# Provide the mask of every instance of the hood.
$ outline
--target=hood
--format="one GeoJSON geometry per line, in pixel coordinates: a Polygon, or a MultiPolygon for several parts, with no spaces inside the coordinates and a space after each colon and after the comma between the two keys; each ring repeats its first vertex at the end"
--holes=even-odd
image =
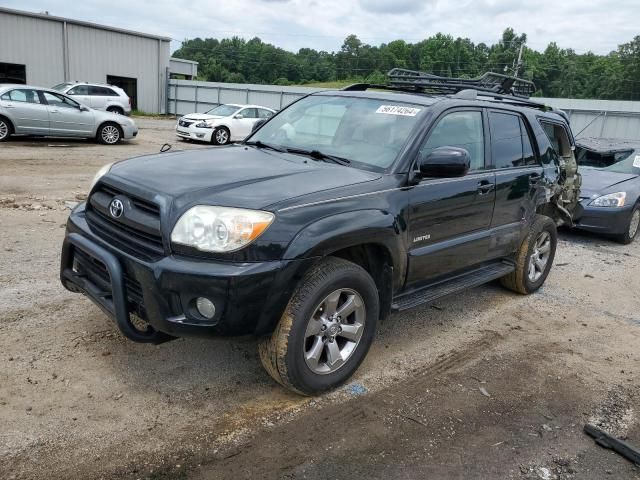
{"type": "Polygon", "coordinates": [[[615,186],[621,183],[637,178],[639,176],[634,174],[614,172],[592,168],[587,168],[583,167],[579,169],[582,176],[582,183],[580,196],[583,198],[591,198],[594,196],[598,196],[604,193],[608,193],[615,186]]]}
{"type": "Polygon", "coordinates": [[[199,114],[193,113],[195,114],[191,114],[185,115],[181,118],[187,120],[203,120],[220,119],[225,117],[215,115],[203,114],[199,114]]]}
{"type": "Polygon", "coordinates": [[[206,204],[244,208],[276,210],[279,202],[306,195],[379,179],[381,175],[377,173],[315,161],[309,158],[237,145],[226,147],[166,153],[136,158],[115,164],[105,179],[112,178],[122,184],[128,184],[135,188],[165,197],[178,210],[196,204],[206,204]]]}

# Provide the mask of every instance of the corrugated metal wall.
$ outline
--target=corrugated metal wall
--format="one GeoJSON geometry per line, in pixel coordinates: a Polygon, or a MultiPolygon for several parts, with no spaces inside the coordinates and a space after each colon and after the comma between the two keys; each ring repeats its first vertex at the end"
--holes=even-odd
{"type": "Polygon", "coordinates": [[[153,113],[164,113],[166,106],[166,78],[170,54],[168,41],[67,22],[68,71],[65,79],[64,47],[65,43],[64,20],[28,16],[0,11],[0,62],[26,64],[27,84],[49,87],[64,81],[82,81],[106,83],[108,75],[132,78],[137,80],[138,109],[153,113]]]}
{"type": "MultiPolygon", "coordinates": [[[[280,109],[304,95],[325,89],[316,88],[249,84],[238,84],[177,80],[170,80],[168,111],[172,114],[182,115],[195,112],[201,113],[221,103],[257,104],[276,109],[280,109]]],[[[640,102],[595,100],[543,98],[535,98],[535,100],[564,110],[569,114],[573,132],[578,137],[602,137],[640,140],[640,102]]]]}
{"type": "Polygon", "coordinates": [[[64,81],[63,23],[55,21],[50,21],[0,12],[0,62],[12,63],[26,65],[26,72],[27,82],[38,85],[51,86],[64,81]]]}

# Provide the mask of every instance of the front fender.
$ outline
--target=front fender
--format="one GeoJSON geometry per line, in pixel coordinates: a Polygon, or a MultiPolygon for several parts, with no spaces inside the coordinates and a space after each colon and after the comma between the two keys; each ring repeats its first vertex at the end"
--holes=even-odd
{"type": "Polygon", "coordinates": [[[343,249],[359,245],[370,244],[382,246],[389,252],[393,265],[393,278],[394,290],[401,286],[405,278],[407,258],[405,244],[406,224],[401,216],[394,216],[391,212],[373,209],[346,212],[325,217],[308,225],[299,232],[288,246],[284,255],[284,259],[294,259],[318,257],[323,257],[343,249]]]}

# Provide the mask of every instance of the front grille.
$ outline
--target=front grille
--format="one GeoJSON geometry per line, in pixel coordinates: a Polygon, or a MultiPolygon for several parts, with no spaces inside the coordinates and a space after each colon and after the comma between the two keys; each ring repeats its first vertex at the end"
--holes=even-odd
{"type": "Polygon", "coordinates": [[[147,260],[152,260],[164,255],[164,250],[160,225],[160,210],[158,205],[126,193],[111,186],[100,184],[89,199],[86,212],[87,223],[94,233],[119,249],[137,257],[147,260]],[[116,218],[111,214],[110,209],[111,202],[116,198],[122,202],[124,209],[120,217],[116,218]]]}
{"type": "MultiPolygon", "coordinates": [[[[95,285],[102,289],[105,294],[111,295],[111,282],[109,273],[104,263],[97,259],[88,255],[79,249],[74,249],[74,270],[78,273],[85,276],[95,285]]],[[[139,282],[134,278],[125,272],[124,274],[124,282],[128,303],[128,311],[135,313],[146,319],[146,313],[144,307],[142,288],[139,282]]]]}
{"type": "Polygon", "coordinates": [[[179,120],[179,126],[186,127],[188,127],[194,123],[195,123],[194,121],[190,121],[182,120],[183,119],[179,120]]]}

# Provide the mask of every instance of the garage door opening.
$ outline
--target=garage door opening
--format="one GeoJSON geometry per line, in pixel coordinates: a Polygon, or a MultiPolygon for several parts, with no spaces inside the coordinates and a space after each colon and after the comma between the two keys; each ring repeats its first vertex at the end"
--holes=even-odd
{"type": "Polygon", "coordinates": [[[137,110],[137,79],[133,78],[124,77],[109,75],[107,75],[107,83],[118,87],[122,88],[131,100],[131,106],[133,110],[137,110]]]}
{"type": "Polygon", "coordinates": [[[26,84],[26,66],[24,65],[8,63],[0,63],[0,83],[26,84]]]}

